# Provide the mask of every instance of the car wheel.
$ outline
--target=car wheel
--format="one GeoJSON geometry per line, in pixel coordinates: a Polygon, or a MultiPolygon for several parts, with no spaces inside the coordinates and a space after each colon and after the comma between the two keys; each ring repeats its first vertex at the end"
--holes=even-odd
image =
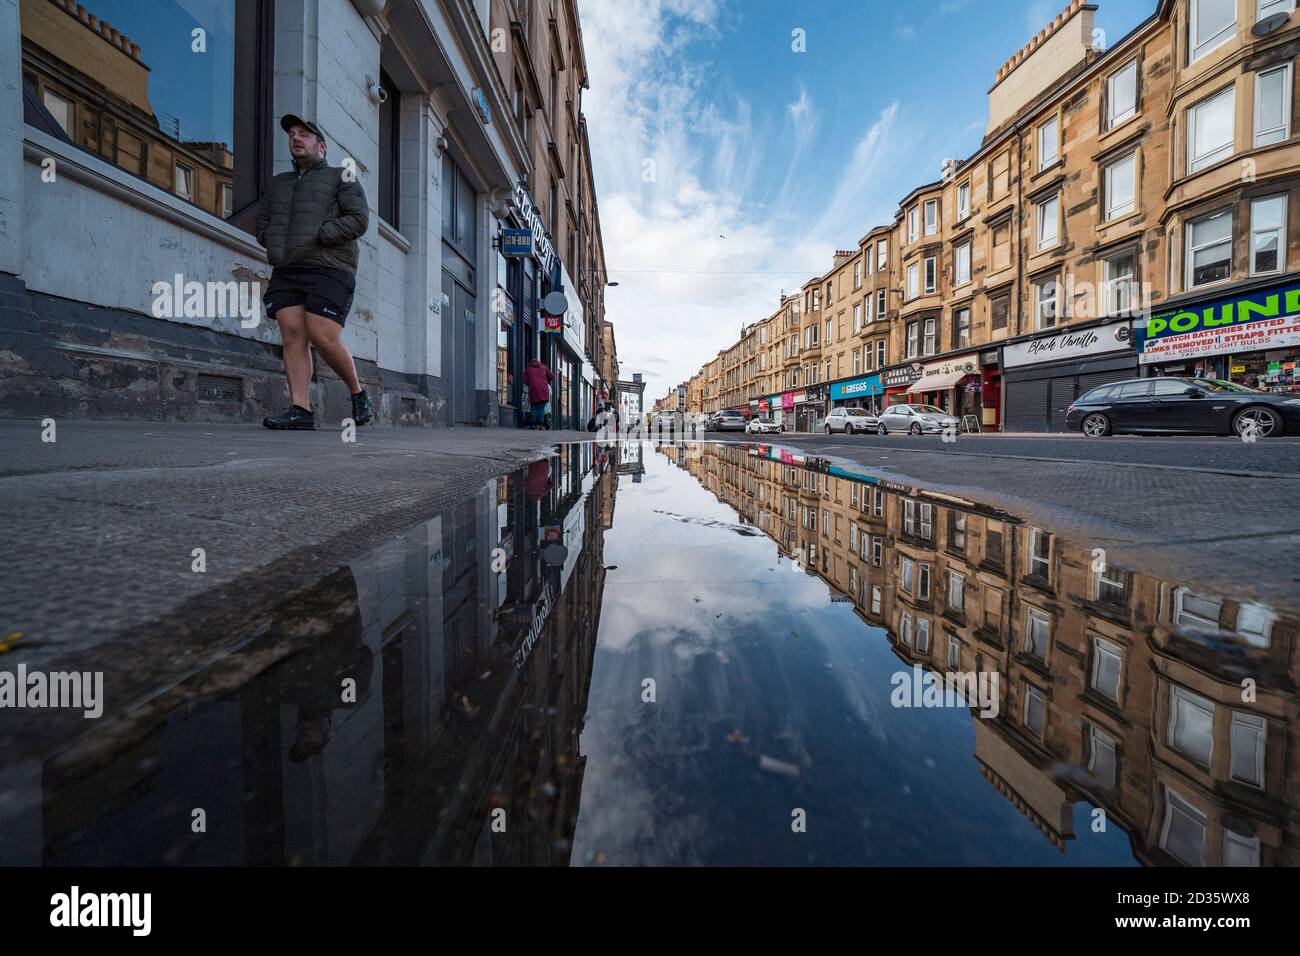
{"type": "Polygon", "coordinates": [[[832,432],[831,428],[828,424],[824,426],[824,430],[825,434],[829,436],[832,432]]]}
{"type": "Polygon", "coordinates": [[[1098,413],[1093,413],[1086,416],[1081,423],[1081,429],[1084,435],[1091,438],[1104,437],[1111,433],[1111,424],[1105,415],[1098,413]]]}
{"type": "Polygon", "coordinates": [[[888,428],[883,422],[879,422],[877,426],[877,434],[883,436],[888,434],[888,428]]]}
{"type": "Polygon", "coordinates": [[[909,434],[914,435],[922,435],[923,431],[920,425],[916,423],[914,423],[909,430],[909,434]]]}
{"type": "Polygon", "coordinates": [[[1281,434],[1282,426],[1280,417],[1270,409],[1258,406],[1245,409],[1237,413],[1233,418],[1232,425],[1233,432],[1240,437],[1264,438],[1281,434]]]}

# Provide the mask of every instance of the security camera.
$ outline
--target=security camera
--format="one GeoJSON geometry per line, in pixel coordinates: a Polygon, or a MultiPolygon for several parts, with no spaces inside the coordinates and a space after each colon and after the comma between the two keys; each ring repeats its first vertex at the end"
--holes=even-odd
{"type": "Polygon", "coordinates": [[[367,87],[367,92],[371,100],[378,105],[383,105],[388,100],[388,94],[386,90],[370,76],[368,74],[365,78],[367,87]]]}

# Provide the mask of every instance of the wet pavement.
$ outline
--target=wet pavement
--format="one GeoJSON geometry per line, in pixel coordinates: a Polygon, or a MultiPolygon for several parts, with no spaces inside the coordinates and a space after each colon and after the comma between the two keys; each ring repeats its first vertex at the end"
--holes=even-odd
{"type": "MultiPolygon", "coordinates": [[[[48,663],[51,670],[104,671],[104,716],[90,720],[71,710],[0,708],[0,864],[921,865],[1295,865],[1300,859],[1296,797],[1297,617],[1226,593],[1112,564],[1093,544],[982,504],[767,444],[582,444],[485,485],[471,498],[405,530],[368,554],[230,625],[217,615],[188,625],[221,651],[193,662],[182,680],[150,685],[142,661],[160,647],[126,632],[110,647],[48,663]]],[[[0,657],[0,672],[14,672],[25,655],[21,640],[0,657]]]]}

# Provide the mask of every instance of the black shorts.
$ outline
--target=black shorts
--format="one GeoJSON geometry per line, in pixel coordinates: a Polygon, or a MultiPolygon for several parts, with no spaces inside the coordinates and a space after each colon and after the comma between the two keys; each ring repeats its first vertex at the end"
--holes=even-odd
{"type": "Polygon", "coordinates": [[[352,303],[355,285],[355,277],[344,270],[325,268],[301,267],[290,267],[274,270],[263,297],[267,316],[272,319],[279,308],[301,305],[309,313],[326,317],[343,326],[352,303]]]}

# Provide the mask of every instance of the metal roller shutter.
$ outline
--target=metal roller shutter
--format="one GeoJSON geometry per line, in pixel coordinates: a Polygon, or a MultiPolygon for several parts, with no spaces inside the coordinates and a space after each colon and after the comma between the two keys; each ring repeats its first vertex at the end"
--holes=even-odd
{"type": "Polygon", "coordinates": [[[1110,383],[1138,377],[1138,370],[1131,368],[1113,370],[1079,375],[1078,380],[1078,386],[1074,398],[1081,396],[1091,389],[1110,383]]]}
{"type": "Polygon", "coordinates": [[[1047,427],[1048,416],[1047,411],[1050,379],[1044,378],[1006,382],[1005,430],[1014,432],[1019,431],[1044,431],[1047,427]]]}
{"type": "Polygon", "coordinates": [[[1075,385],[1075,376],[1051,379],[1050,384],[1050,392],[1051,398],[1048,409],[1047,430],[1053,432],[1063,432],[1068,431],[1067,422],[1067,408],[1076,396],[1075,385]]]}

